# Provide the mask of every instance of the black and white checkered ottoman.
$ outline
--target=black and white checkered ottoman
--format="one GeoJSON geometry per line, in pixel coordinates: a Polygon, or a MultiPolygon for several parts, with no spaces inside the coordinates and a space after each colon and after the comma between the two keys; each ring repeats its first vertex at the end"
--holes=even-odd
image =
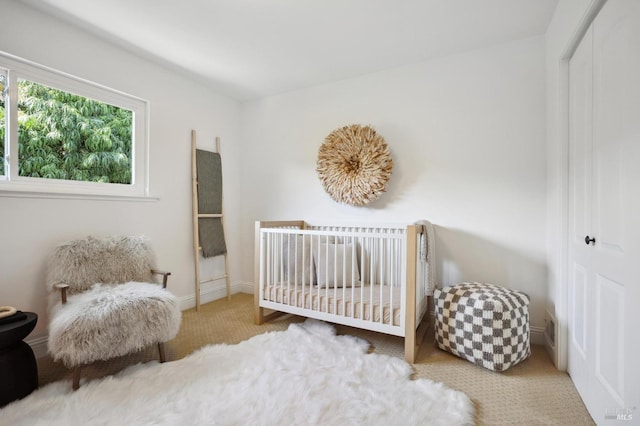
{"type": "Polygon", "coordinates": [[[530,336],[528,306],[529,298],[526,294],[495,285],[475,282],[467,282],[434,290],[435,310],[435,339],[440,348],[493,371],[504,371],[527,358],[530,354],[530,336]]]}

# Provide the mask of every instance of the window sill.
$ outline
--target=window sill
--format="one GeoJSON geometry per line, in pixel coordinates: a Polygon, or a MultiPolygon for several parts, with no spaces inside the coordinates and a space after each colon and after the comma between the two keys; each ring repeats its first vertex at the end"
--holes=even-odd
{"type": "Polygon", "coordinates": [[[86,200],[109,201],[143,202],[156,202],[160,200],[160,198],[151,196],[127,195],[95,194],[67,193],[62,192],[58,193],[24,190],[4,190],[0,189],[0,198],[23,198],[46,199],[67,199],[86,200]]]}

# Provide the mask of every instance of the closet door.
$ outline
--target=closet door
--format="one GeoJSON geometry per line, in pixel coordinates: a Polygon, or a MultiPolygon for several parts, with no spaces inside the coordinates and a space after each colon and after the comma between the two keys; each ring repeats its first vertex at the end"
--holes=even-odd
{"type": "Polygon", "coordinates": [[[568,312],[569,316],[568,343],[568,371],[587,406],[589,382],[593,349],[593,318],[591,314],[594,310],[592,262],[593,248],[585,244],[585,237],[592,232],[592,190],[591,181],[592,159],[592,116],[593,81],[592,76],[592,51],[593,31],[590,27],[571,59],[569,66],[569,184],[570,190],[569,213],[569,259],[568,312]]]}
{"type": "Polygon", "coordinates": [[[599,424],[611,420],[640,420],[640,370],[637,362],[640,352],[640,201],[640,33],[640,2],[636,0],[610,0],[604,6],[570,62],[570,158],[569,325],[569,372],[594,420],[599,424]]]}

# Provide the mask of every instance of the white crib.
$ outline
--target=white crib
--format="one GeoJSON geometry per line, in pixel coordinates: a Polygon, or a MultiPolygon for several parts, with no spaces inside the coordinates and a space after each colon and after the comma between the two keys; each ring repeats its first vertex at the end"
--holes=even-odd
{"type": "Polygon", "coordinates": [[[255,266],[255,323],[260,324],[284,313],[288,313],[403,337],[405,341],[405,359],[412,364],[427,326],[426,316],[428,297],[431,293],[429,283],[433,281],[428,253],[433,253],[433,238],[427,238],[427,231],[433,232],[430,225],[416,224],[405,226],[315,226],[302,221],[258,221],[256,225],[255,266]],[[265,309],[274,310],[271,314],[265,316],[265,309]]]}

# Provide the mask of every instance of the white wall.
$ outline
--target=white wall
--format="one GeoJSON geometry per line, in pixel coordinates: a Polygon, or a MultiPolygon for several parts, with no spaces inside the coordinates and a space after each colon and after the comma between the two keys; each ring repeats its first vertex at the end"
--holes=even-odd
{"type": "MultiPolygon", "coordinates": [[[[463,280],[490,281],[527,292],[532,298],[532,326],[542,327],[543,310],[554,301],[549,299],[547,262],[545,240],[546,221],[545,90],[545,39],[538,37],[250,102],[242,106],[200,85],[17,2],[3,2],[3,24],[0,28],[0,50],[148,99],[151,104],[150,195],[160,197],[158,202],[131,202],[0,197],[0,281],[0,304],[37,312],[41,317],[33,336],[44,335],[46,326],[44,275],[46,256],[58,241],[90,234],[145,233],[155,243],[160,268],[172,270],[171,289],[184,300],[193,301],[189,131],[197,128],[201,146],[212,146],[214,135],[222,136],[225,202],[232,285],[250,284],[253,280],[253,221],[259,219],[303,219],[313,222],[409,222],[426,217],[436,225],[439,280],[446,285],[463,280]],[[352,123],[371,124],[387,139],[396,165],[386,194],[365,209],[336,204],[324,192],[314,170],[317,152],[325,136],[337,127],[352,123]]],[[[213,292],[223,285],[218,282],[204,290],[213,292]]],[[[220,262],[209,262],[209,270],[221,267],[220,262]]],[[[576,4],[588,1],[570,0],[576,4]]]]}
{"type": "Polygon", "coordinates": [[[411,222],[425,217],[436,225],[439,282],[449,284],[465,280],[488,281],[525,291],[532,297],[531,312],[533,326],[541,327],[548,296],[545,238],[546,190],[545,125],[545,53],[544,36],[507,44],[271,97],[243,104],[241,116],[241,138],[245,147],[241,165],[242,210],[241,214],[242,246],[246,251],[241,268],[241,280],[253,281],[251,248],[253,242],[252,225],[255,220],[302,219],[312,222],[411,222]],[[317,152],[325,136],[336,128],[352,123],[371,124],[385,138],[391,150],[395,165],[388,191],[367,207],[359,208],[336,204],[324,191],[315,172],[317,152]]]}
{"type": "MultiPolygon", "coordinates": [[[[137,202],[0,197],[0,305],[12,305],[24,310],[36,312],[40,316],[36,330],[29,338],[41,336],[46,332],[46,317],[44,276],[46,259],[53,246],[60,241],[92,234],[146,234],[155,246],[159,268],[172,271],[169,288],[187,304],[192,302],[194,293],[193,270],[191,204],[190,131],[196,128],[201,146],[212,149],[216,134],[222,138],[225,209],[230,212],[239,211],[240,194],[237,176],[239,151],[238,139],[239,103],[219,95],[204,87],[98,39],[89,34],[41,13],[18,2],[3,2],[0,30],[0,50],[4,51],[131,94],[150,101],[150,193],[159,201],[137,202]]],[[[241,252],[238,242],[239,222],[234,214],[227,218],[229,253],[241,252]]],[[[231,261],[232,278],[238,275],[238,266],[231,261]]],[[[216,283],[203,291],[213,291],[225,283],[216,283]]]]}
{"type": "Polygon", "coordinates": [[[568,186],[568,83],[567,61],[572,53],[571,49],[581,37],[581,30],[603,3],[603,0],[560,0],[546,34],[546,88],[547,110],[547,151],[548,179],[547,194],[548,236],[549,294],[550,302],[547,310],[556,318],[557,343],[554,354],[554,361],[559,369],[566,370],[566,346],[567,302],[566,298],[567,286],[566,266],[567,258],[567,208],[568,186]]]}

